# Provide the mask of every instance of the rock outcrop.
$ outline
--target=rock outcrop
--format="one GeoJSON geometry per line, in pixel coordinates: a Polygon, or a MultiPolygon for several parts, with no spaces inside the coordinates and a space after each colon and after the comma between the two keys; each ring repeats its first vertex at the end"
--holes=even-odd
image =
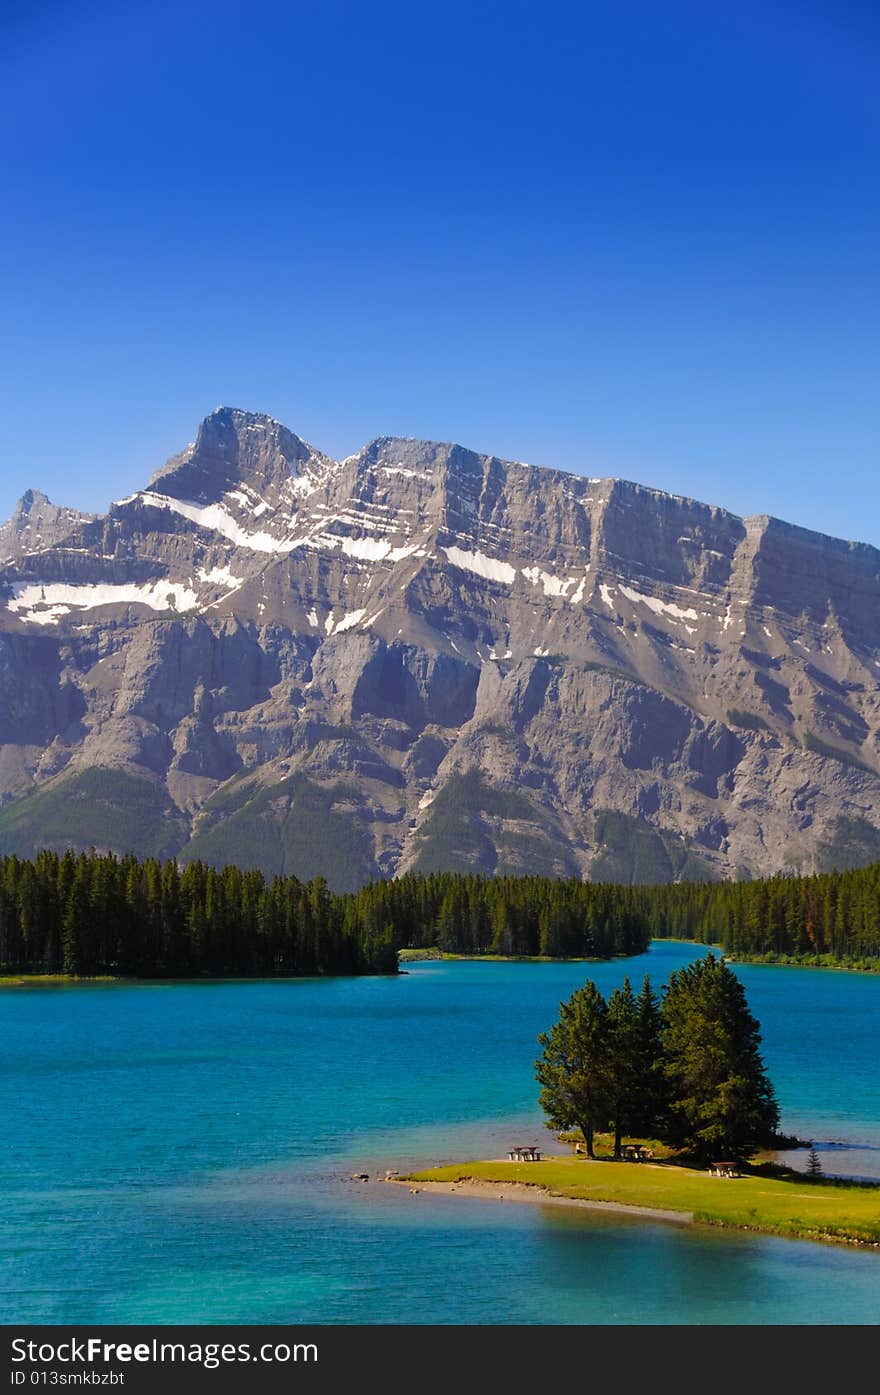
{"type": "Polygon", "coordinates": [[[56,505],[38,490],[31,489],[26,492],[19,501],[11,518],[0,527],[0,565],[26,553],[38,553],[69,537],[78,526],[93,521],[94,516],[56,505]]]}

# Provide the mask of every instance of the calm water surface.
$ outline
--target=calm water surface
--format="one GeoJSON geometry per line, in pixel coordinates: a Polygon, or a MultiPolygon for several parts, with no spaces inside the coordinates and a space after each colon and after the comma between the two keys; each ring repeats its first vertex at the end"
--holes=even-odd
{"type": "MultiPolygon", "coordinates": [[[[351,1171],[496,1154],[512,1142],[550,1141],[540,1121],[532,1072],[537,1034],[555,1020],[559,1002],[591,976],[606,993],[628,973],[637,983],[648,970],[657,983],[703,950],[659,942],[644,957],[609,965],[433,963],[414,965],[398,979],[67,987],[0,991],[0,1186],[0,1306],[3,1322],[243,1322],[648,1323],[875,1322],[880,1311],[880,1255],[809,1243],[693,1229],[596,1214],[420,1194],[348,1181],[351,1171]]],[[[764,1054],[783,1107],[783,1128],[816,1139],[826,1169],[880,1176],[880,978],[828,971],[743,966],[739,971],[764,1032],[764,1054]]]]}

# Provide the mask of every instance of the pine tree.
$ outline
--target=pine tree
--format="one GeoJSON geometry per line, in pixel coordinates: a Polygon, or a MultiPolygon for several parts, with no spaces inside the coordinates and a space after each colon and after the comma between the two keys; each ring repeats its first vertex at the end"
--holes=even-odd
{"type": "Polygon", "coordinates": [[[62,948],[62,969],[64,973],[75,975],[80,974],[89,975],[95,971],[90,949],[91,940],[89,916],[89,865],[85,856],[77,859],[67,895],[62,918],[61,944],[62,948]]]}
{"type": "Polygon", "coordinates": [[[806,1175],[812,1178],[819,1178],[823,1176],[823,1170],[819,1154],[814,1147],[811,1147],[807,1157],[806,1175]]]}
{"type": "Polygon", "coordinates": [[[639,1023],[637,1004],[627,977],[621,988],[614,990],[609,999],[606,1021],[609,1081],[609,1111],[614,1130],[614,1158],[620,1158],[623,1132],[632,1130],[639,1111],[640,1074],[639,1023]]]}
{"type": "Polygon", "coordinates": [[[631,1123],[632,1132],[644,1137],[662,1134],[666,1126],[668,1093],[662,1042],[662,1012],[660,1000],[651,983],[650,978],[646,975],[636,1002],[638,1024],[637,1037],[637,1077],[631,1123]]]}
{"type": "Polygon", "coordinates": [[[701,1157],[721,1156],[744,1157],[771,1141],[778,1123],[778,1107],[761,1058],[759,1025],[748,1009],[742,984],[723,961],[711,955],[672,974],[663,1002],[663,1042],[670,1093],[670,1133],[675,1144],[701,1157]]]}
{"type": "Polygon", "coordinates": [[[540,1104],[547,1117],[548,1127],[559,1130],[578,1126],[583,1133],[588,1157],[594,1158],[594,1133],[607,1123],[613,1090],[608,1055],[607,1005],[593,982],[588,981],[582,989],[576,991],[569,1000],[560,1005],[560,1018],[550,1031],[539,1036],[538,1041],[544,1052],[535,1064],[535,1073],[541,1087],[540,1104]]]}

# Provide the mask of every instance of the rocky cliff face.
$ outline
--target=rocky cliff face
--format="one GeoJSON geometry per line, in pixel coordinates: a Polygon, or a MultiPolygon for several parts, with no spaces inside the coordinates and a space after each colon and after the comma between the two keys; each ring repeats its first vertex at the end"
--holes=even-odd
{"type": "Polygon", "coordinates": [[[750,519],[615,479],[586,479],[419,440],[381,438],[342,462],[331,461],[271,418],[223,408],[204,421],[194,443],[155,474],[148,487],[97,518],[57,509],[34,491],[0,532],[0,847],[28,854],[39,846],[109,847],[327,877],[336,887],[413,868],[473,868],[643,880],[755,874],[850,865],[880,856],[880,553],[762,517],[750,519]]]}
{"type": "Polygon", "coordinates": [[[13,515],[5,524],[0,525],[0,565],[26,553],[34,555],[69,537],[78,526],[93,521],[93,516],[68,508],[56,506],[40,490],[27,490],[19,502],[13,515]]]}

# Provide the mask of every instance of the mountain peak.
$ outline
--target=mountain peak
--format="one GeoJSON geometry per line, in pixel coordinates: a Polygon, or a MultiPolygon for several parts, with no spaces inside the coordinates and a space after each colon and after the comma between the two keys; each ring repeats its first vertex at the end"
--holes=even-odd
{"type": "Polygon", "coordinates": [[[234,407],[220,406],[202,420],[194,443],[168,461],[150,479],[150,488],[173,497],[204,503],[215,502],[237,486],[246,485],[263,498],[306,472],[312,460],[324,458],[282,423],[266,414],[249,412],[234,407]]]}
{"type": "Polygon", "coordinates": [[[240,407],[227,403],[220,403],[207,417],[221,416],[244,419],[250,421],[259,421],[282,426],[286,425],[281,420],[268,413],[240,407]]]}
{"type": "Polygon", "coordinates": [[[52,503],[46,494],[35,488],[29,488],[21,495],[9,520],[0,526],[0,562],[31,552],[37,552],[62,542],[80,525],[90,521],[95,516],[52,503]]]}
{"type": "Polygon", "coordinates": [[[22,517],[30,514],[34,508],[55,507],[47,495],[35,488],[28,488],[17,502],[14,512],[14,517],[22,517]]]}

